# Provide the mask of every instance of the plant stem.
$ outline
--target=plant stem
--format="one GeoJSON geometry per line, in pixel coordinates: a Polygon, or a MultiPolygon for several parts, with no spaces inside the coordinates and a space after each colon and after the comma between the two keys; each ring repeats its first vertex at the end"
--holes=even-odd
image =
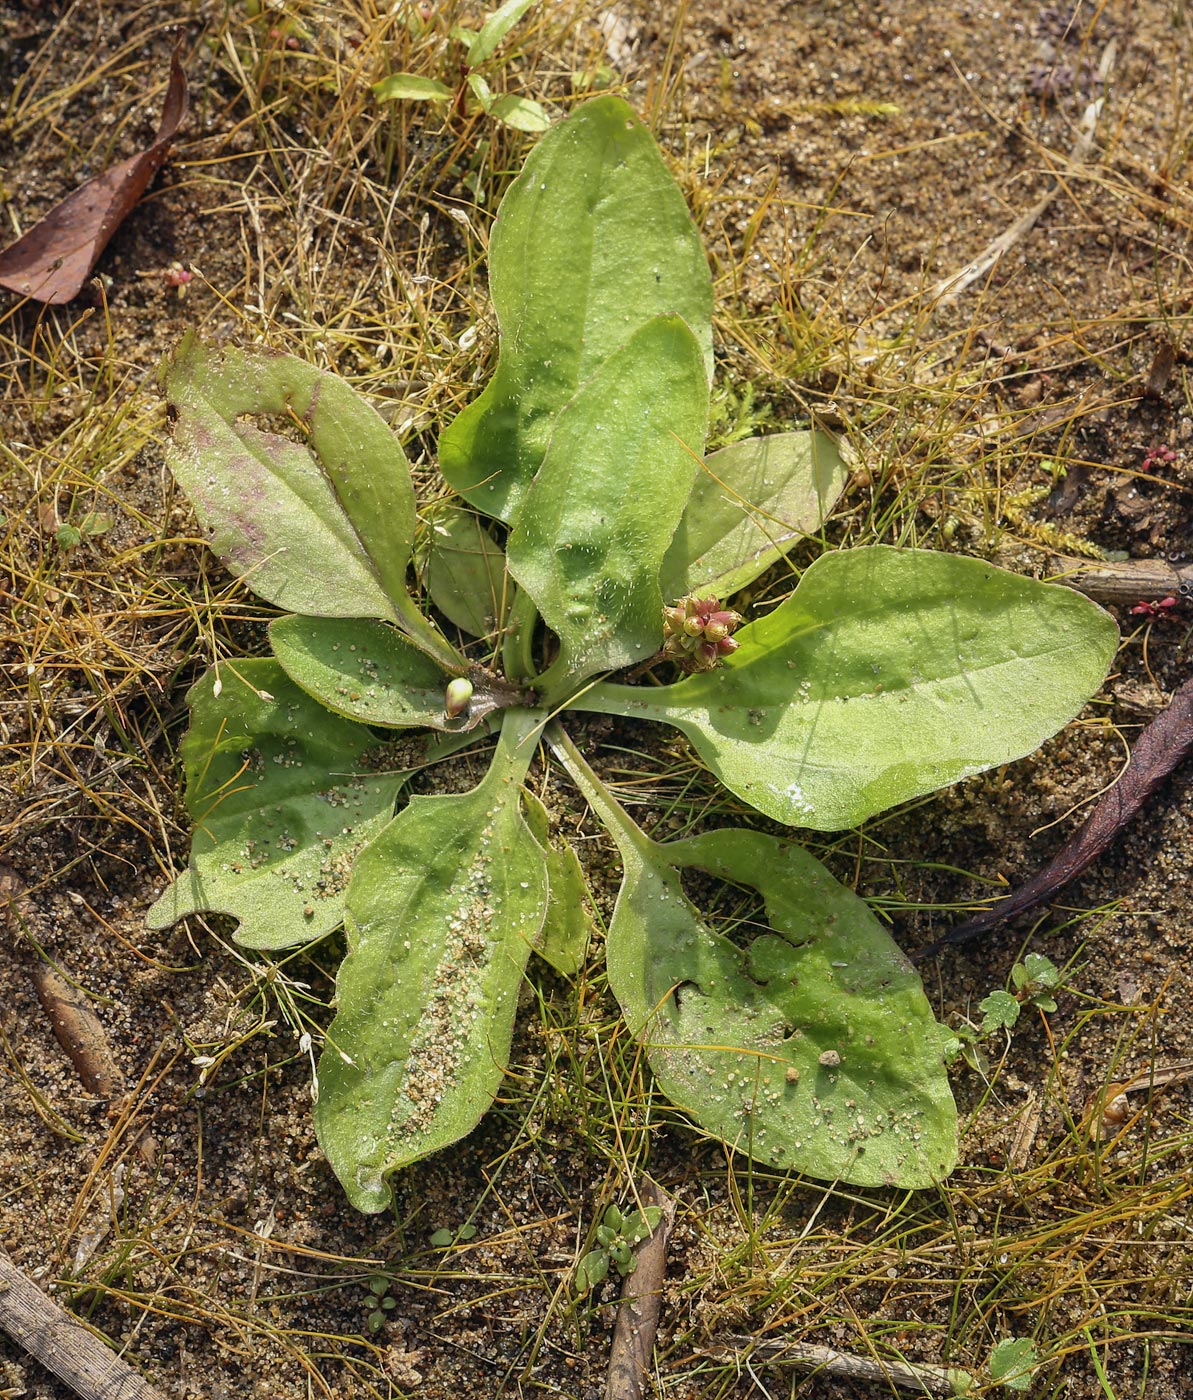
{"type": "Polygon", "coordinates": [[[502,650],[503,669],[508,680],[520,682],[530,682],[534,675],[533,645],[535,626],[538,616],[533,600],[525,590],[518,588],[514,595],[505,629],[502,650]]]}
{"type": "Polygon", "coordinates": [[[400,597],[390,600],[394,603],[397,624],[416,645],[451,674],[462,674],[468,669],[468,662],[418,609],[411,598],[403,593],[400,597]]]}
{"type": "Polygon", "coordinates": [[[603,713],[629,718],[642,718],[652,710],[652,696],[657,694],[659,688],[639,687],[601,681],[592,685],[577,698],[571,707],[591,713],[603,713]]]}
{"type": "Polygon", "coordinates": [[[588,764],[565,731],[556,722],[551,722],[544,731],[544,737],[552,750],[614,838],[624,858],[630,852],[639,853],[654,843],[629,816],[606,786],[588,764]]]}

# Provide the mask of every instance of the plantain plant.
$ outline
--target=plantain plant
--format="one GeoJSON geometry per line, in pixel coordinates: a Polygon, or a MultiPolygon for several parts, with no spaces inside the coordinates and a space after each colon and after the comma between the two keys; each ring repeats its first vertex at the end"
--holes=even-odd
{"type": "Polygon", "coordinates": [[[194,833],[190,863],[149,912],[155,928],[198,910],[232,915],[241,945],[277,951],[346,929],[347,951],[317,1076],[316,1129],[349,1198],[365,1212],[387,1206],[389,1173],[464,1136],[494,1100],[508,1061],[521,980],[532,953],[570,973],[584,952],[583,874],[525,781],[541,742],[549,745],[618,845],[624,873],[604,948],[610,985],[663,1090],[706,1130],[766,1164],[864,1185],[928,1186],[956,1164],[956,1116],[941,1056],[945,1043],[915,972],[866,905],[793,839],[729,826],[667,843],[650,838],[615,800],[567,735],[577,711],[654,721],[679,729],[720,783],[774,822],[829,832],[1031,750],[1073,716],[1102,681],[1117,641],[1111,618],[1074,592],[1017,577],[975,559],[879,546],[821,554],[785,601],[746,622],[727,602],[825,519],[847,475],[833,439],[814,429],[749,440],[704,456],[712,365],[711,281],[698,232],[649,132],[620,98],[591,100],[543,137],[504,199],[491,236],[489,275],[501,340],[492,381],[440,436],[439,466],[455,498],[433,515],[429,563],[413,581],[416,502],[402,448],[379,415],[340,379],[267,350],[213,350],[189,337],[162,371],[175,426],[169,461],[219,556],[258,596],[286,611],[268,629],[272,656],[219,664],[193,685],[183,758],[194,833]],[[727,934],[702,915],[682,883],[694,872],[758,893],[765,919],[727,934]],[[487,769],[471,792],[402,798],[405,782],[427,762],[472,744],[487,769]]]}

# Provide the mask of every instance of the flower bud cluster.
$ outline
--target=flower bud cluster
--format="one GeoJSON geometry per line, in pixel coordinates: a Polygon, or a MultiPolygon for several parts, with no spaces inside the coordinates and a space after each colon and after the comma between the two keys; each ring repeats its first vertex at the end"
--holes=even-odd
{"type": "Polygon", "coordinates": [[[730,634],[744,621],[740,614],[720,607],[718,599],[687,596],[663,610],[664,654],[675,661],[687,672],[701,672],[713,669],[740,645],[730,634]]]}

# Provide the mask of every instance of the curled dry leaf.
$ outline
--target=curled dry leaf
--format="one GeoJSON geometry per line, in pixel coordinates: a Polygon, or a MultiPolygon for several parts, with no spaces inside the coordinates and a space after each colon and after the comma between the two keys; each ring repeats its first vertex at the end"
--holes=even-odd
{"type": "Polygon", "coordinates": [[[1165,1066],[1153,1066],[1139,1072],[1124,1082],[1110,1084],[1099,1090],[1086,1101],[1083,1126],[1088,1130],[1096,1119],[1098,1140],[1106,1141],[1118,1135],[1132,1117],[1141,1114],[1144,1110],[1133,1108],[1128,1096],[1143,1091],[1152,1091],[1167,1086],[1186,1082],[1193,1078],[1193,1061],[1186,1060],[1165,1066]]]}
{"type": "Polygon", "coordinates": [[[66,303],[79,294],[107,243],[134,206],[164,162],[172,142],[188,111],[187,81],[176,53],[171,59],[171,72],[160,124],[152,143],[141,153],[107,169],[75,190],[46,214],[44,218],[0,254],[0,286],[34,300],[51,304],[66,303]]]}
{"type": "Polygon", "coordinates": [[[1084,871],[1095,861],[1152,795],[1161,782],[1193,750],[1193,679],[1178,687],[1166,709],[1144,729],[1118,782],[1106,792],[1083,824],[1045,867],[997,904],[978,913],[913,955],[918,961],[948,944],[967,941],[1036,907],[1084,871]]]}

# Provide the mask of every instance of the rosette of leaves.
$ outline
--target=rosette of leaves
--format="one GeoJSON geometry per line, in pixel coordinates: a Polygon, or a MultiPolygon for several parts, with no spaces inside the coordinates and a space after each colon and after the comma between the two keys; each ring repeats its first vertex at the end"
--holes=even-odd
{"type": "Polygon", "coordinates": [[[829,832],[1031,750],[1073,716],[1102,681],[1117,641],[1110,617],[1072,591],[1015,577],[979,560],[877,546],[821,555],[785,601],[736,629],[733,642],[666,684],[634,685],[633,677],[664,645],[664,607],[717,643],[733,624],[726,601],[824,520],[846,477],[833,439],[812,428],[704,451],[712,360],[710,276],[698,233],[649,132],[621,99],[600,97],[544,136],[506,196],[491,235],[489,276],[501,343],[492,381],[440,436],[440,467],[457,500],[428,516],[429,564],[413,579],[416,503],[402,449],[382,418],[342,381],[287,356],[183,343],[162,373],[175,424],[170,462],[220,557],[257,594],[286,612],[270,625],[271,657],[222,664],[195,683],[183,755],[194,834],[190,864],[149,913],[155,927],[198,909],[232,915],[247,947],[285,949],[345,926],[347,947],[318,1074],[317,1134],[352,1202],[370,1212],[389,1202],[389,1173],[467,1134],[497,1094],[509,1055],[520,981],[532,953],[574,971],[583,941],[583,876],[524,782],[544,738],[616,840],[625,872],[605,945],[609,982],[664,1091],[705,1129],[767,1164],[865,1185],[927,1186],[955,1165],[957,1121],[942,1061],[944,1041],[914,970],[864,903],[794,840],[732,827],[660,844],[620,808],[568,738],[569,716],[582,710],[673,725],[726,787],[776,822],[829,832]],[[703,916],[683,887],[690,871],[757,892],[766,916],[730,938],[703,916]],[[406,778],[432,757],[473,744],[485,774],[470,792],[401,798],[406,778]]]}

